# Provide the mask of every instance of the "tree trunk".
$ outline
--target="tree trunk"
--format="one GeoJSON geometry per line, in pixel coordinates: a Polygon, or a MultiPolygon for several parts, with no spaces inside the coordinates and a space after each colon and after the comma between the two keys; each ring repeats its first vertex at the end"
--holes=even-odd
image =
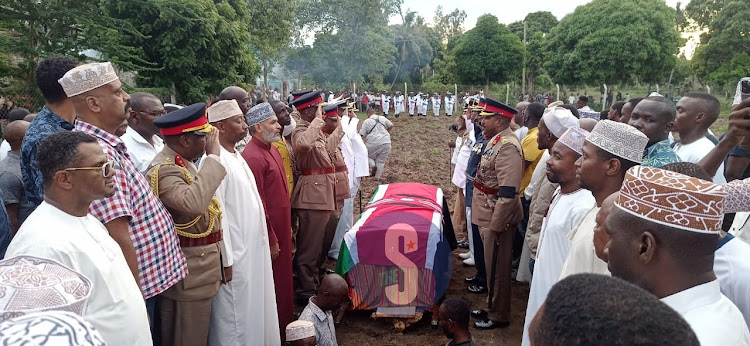
{"type": "Polygon", "coordinates": [[[266,55],[266,54],[261,53],[261,59],[263,59],[263,100],[264,102],[268,102],[268,59],[266,55]]]}
{"type": "Polygon", "coordinates": [[[490,82],[489,80],[489,76],[486,76],[486,81],[485,85],[484,94],[485,97],[489,97],[489,90],[490,90],[489,86],[490,82]]]}

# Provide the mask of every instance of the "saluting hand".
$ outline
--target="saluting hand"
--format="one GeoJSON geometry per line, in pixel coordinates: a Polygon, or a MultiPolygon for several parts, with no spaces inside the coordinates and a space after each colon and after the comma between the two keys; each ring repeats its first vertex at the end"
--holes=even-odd
{"type": "Polygon", "coordinates": [[[216,155],[220,155],[220,151],[221,145],[219,141],[219,133],[218,129],[214,127],[211,131],[207,136],[206,144],[205,148],[207,156],[213,154],[216,155]]]}
{"type": "Polygon", "coordinates": [[[315,117],[321,119],[323,118],[322,107],[322,105],[320,104],[318,104],[316,112],[315,117]]]}

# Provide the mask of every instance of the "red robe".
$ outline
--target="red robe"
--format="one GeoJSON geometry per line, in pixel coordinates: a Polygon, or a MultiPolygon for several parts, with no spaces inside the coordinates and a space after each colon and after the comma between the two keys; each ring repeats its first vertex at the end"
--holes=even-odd
{"type": "Polygon", "coordinates": [[[278,242],[280,250],[279,256],[273,263],[273,272],[281,338],[283,344],[285,340],[285,327],[294,320],[293,309],[293,297],[294,299],[292,272],[291,206],[285,169],[278,149],[253,137],[244,150],[242,156],[252,171],[256,181],[258,190],[265,206],[269,224],[269,241],[271,246],[278,242]]]}

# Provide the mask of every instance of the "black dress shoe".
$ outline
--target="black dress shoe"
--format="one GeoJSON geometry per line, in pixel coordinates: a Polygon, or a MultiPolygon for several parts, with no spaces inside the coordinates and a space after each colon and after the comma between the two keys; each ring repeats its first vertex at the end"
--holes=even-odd
{"type": "Polygon", "coordinates": [[[475,285],[471,285],[467,288],[468,292],[475,294],[482,294],[487,292],[487,288],[486,287],[482,285],[474,284],[475,285]]]}
{"type": "Polygon", "coordinates": [[[469,278],[465,278],[465,283],[469,284],[473,284],[477,283],[477,278],[475,277],[467,277],[469,278]]]}
{"type": "Polygon", "coordinates": [[[462,241],[458,243],[458,247],[460,248],[467,249],[469,248],[469,243],[466,241],[462,241]]]}
{"type": "Polygon", "coordinates": [[[334,274],[336,273],[335,271],[330,269],[326,269],[325,273],[328,275],[330,274],[334,274]]]}
{"type": "Polygon", "coordinates": [[[509,326],[510,322],[500,322],[487,319],[488,320],[478,321],[474,323],[474,327],[478,329],[487,329],[504,328],[509,326]]]}
{"type": "Polygon", "coordinates": [[[486,318],[487,315],[487,311],[483,310],[479,309],[481,310],[475,310],[471,311],[471,316],[478,319],[482,319],[486,318]]]}

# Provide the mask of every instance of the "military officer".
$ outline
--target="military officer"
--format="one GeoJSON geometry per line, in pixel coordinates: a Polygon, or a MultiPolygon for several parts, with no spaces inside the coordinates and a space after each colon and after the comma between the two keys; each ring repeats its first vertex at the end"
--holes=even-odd
{"type": "Polygon", "coordinates": [[[163,345],[207,345],[212,301],[222,282],[231,275],[231,266],[224,271],[221,258],[222,227],[220,206],[214,194],[227,173],[219,159],[220,149],[218,134],[207,122],[205,103],[198,103],[173,112],[154,120],[154,125],[159,128],[167,144],[150,164],[146,177],[155,193],[160,199],[173,218],[183,252],[187,260],[188,276],[161,294],[160,309],[163,345]],[[202,159],[200,171],[194,164],[205,152],[208,156],[202,159]]]}
{"type": "Polygon", "coordinates": [[[325,265],[325,259],[338,223],[338,213],[343,205],[343,200],[349,193],[348,179],[343,159],[337,160],[338,145],[345,133],[339,124],[332,125],[334,119],[324,120],[321,104],[322,98],[317,90],[298,97],[293,104],[300,114],[301,120],[292,134],[292,144],[296,159],[297,168],[301,174],[292,194],[292,208],[296,208],[299,219],[299,229],[297,235],[297,249],[293,264],[297,279],[295,286],[296,299],[298,304],[305,306],[310,297],[314,295],[320,283],[320,268],[325,265]],[[344,196],[339,205],[337,196],[344,196]],[[324,127],[329,128],[330,134],[323,131],[324,127]],[[337,167],[336,162],[342,162],[337,167]]]}
{"type": "Polygon", "coordinates": [[[479,329],[489,329],[508,326],[510,322],[512,239],[516,224],[522,217],[522,210],[518,193],[523,172],[523,159],[521,146],[516,136],[510,131],[510,124],[516,112],[514,108],[492,99],[486,98],[484,110],[480,114],[483,118],[484,136],[489,142],[481,159],[474,183],[474,189],[472,201],[472,223],[478,225],[484,246],[486,267],[490,275],[488,279],[489,290],[488,311],[476,310],[472,312],[473,316],[482,319],[474,324],[479,329]]]}

